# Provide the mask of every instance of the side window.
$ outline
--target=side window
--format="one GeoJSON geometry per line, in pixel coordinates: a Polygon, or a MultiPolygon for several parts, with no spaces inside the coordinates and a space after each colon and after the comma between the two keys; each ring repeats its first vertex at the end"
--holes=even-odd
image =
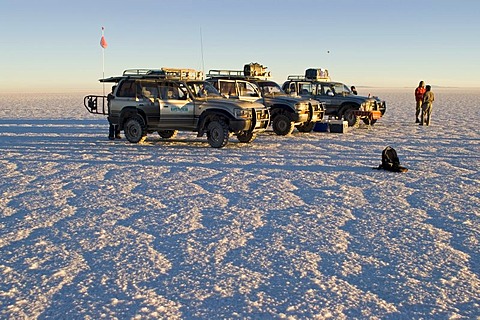
{"type": "Polygon", "coordinates": [[[136,93],[135,86],[135,81],[131,80],[126,80],[128,81],[123,81],[120,85],[117,96],[120,97],[136,98],[135,97],[136,93]]]}
{"type": "Polygon", "coordinates": [[[246,82],[241,81],[237,82],[240,94],[240,96],[257,97],[259,97],[259,95],[255,88],[251,83],[247,82],[246,82]]]}
{"type": "Polygon", "coordinates": [[[305,83],[299,83],[299,94],[301,95],[305,95],[312,94],[312,84],[308,82],[303,82],[305,83]]]}
{"type": "Polygon", "coordinates": [[[203,88],[200,84],[196,83],[194,83],[190,82],[189,84],[188,82],[188,87],[192,93],[193,93],[195,97],[202,97],[203,95],[203,88]]]}
{"type": "Polygon", "coordinates": [[[237,95],[235,87],[235,83],[230,81],[219,81],[219,90],[222,95],[231,95],[235,96],[237,95]]]}
{"type": "Polygon", "coordinates": [[[295,82],[291,82],[289,86],[290,93],[295,93],[297,92],[295,82]]]}
{"type": "Polygon", "coordinates": [[[162,83],[161,87],[160,88],[161,98],[166,100],[170,99],[177,100],[183,100],[187,99],[187,96],[185,92],[178,87],[175,83],[171,83],[167,82],[168,83],[162,83]]]}
{"type": "Polygon", "coordinates": [[[139,98],[146,98],[151,100],[155,99],[159,97],[158,87],[156,82],[148,82],[144,81],[140,83],[140,87],[138,91],[139,93],[139,98]]]}
{"type": "Polygon", "coordinates": [[[322,95],[324,95],[333,96],[334,94],[334,92],[333,92],[331,87],[327,85],[322,85],[322,95]]]}

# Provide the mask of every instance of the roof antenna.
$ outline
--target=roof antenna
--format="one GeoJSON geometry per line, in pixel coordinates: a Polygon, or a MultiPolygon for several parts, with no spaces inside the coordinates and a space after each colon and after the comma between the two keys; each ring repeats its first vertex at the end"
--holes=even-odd
{"type": "Polygon", "coordinates": [[[203,75],[205,75],[204,66],[204,59],[203,42],[202,29],[200,26],[200,37],[201,51],[202,67],[202,71],[203,75]]]}

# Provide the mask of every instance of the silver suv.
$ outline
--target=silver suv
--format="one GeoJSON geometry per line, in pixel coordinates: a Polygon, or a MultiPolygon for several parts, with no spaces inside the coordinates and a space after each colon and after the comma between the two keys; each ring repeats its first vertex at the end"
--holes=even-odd
{"type": "Polygon", "coordinates": [[[287,135],[291,133],[295,127],[301,132],[311,132],[316,122],[322,120],[325,112],[324,104],[316,100],[289,96],[280,87],[276,82],[269,80],[270,74],[263,66],[257,63],[252,63],[244,66],[244,71],[230,70],[210,70],[206,80],[214,85],[215,88],[223,95],[231,99],[260,102],[270,109],[272,128],[277,135],[287,135]]]}
{"type": "Polygon", "coordinates": [[[142,69],[133,69],[125,70],[122,76],[101,79],[100,82],[111,82],[116,84],[108,96],[89,95],[84,98],[84,105],[90,113],[108,115],[109,122],[116,127],[116,131],[123,130],[126,138],[133,143],[138,143],[144,141],[149,133],[157,132],[161,137],[166,139],[174,137],[178,131],[188,131],[197,132],[197,136],[202,137],[205,133],[211,147],[218,148],[224,147],[228,142],[230,133],[235,134],[240,142],[249,143],[255,139],[257,133],[265,131],[269,124],[270,117],[268,109],[260,103],[230,100],[222,97],[212,85],[204,81],[202,73],[191,69],[181,69],[163,68],[158,70],[142,69]]]}

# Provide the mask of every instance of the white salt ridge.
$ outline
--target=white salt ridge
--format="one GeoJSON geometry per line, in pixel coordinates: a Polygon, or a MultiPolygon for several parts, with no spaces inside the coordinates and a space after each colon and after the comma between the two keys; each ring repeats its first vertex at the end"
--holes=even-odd
{"type": "Polygon", "coordinates": [[[205,139],[181,132],[175,140],[165,142],[152,134],[143,145],[107,140],[107,123],[104,117],[89,115],[82,105],[84,95],[0,95],[0,318],[290,318],[405,318],[480,318],[479,237],[480,92],[437,88],[431,127],[414,125],[413,90],[367,89],[388,101],[387,114],[371,129],[362,127],[345,134],[312,133],[278,137],[271,131],[261,135],[251,144],[239,144],[234,137],[226,149],[211,149],[205,139]],[[381,151],[388,145],[394,146],[409,173],[399,174],[371,169],[380,163],[381,151]]]}

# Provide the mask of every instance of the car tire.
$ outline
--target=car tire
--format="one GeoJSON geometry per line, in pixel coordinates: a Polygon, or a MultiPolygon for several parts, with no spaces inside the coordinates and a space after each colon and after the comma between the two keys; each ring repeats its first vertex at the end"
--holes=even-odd
{"type": "Polygon", "coordinates": [[[277,114],[272,121],[272,126],[273,130],[277,135],[281,135],[283,136],[288,135],[292,133],[295,127],[294,124],[287,115],[283,114],[277,114]]]}
{"type": "Polygon", "coordinates": [[[146,138],[147,134],[146,133],[145,123],[142,117],[138,115],[134,115],[126,120],[124,127],[124,132],[125,136],[129,142],[134,143],[139,143],[143,142],[146,138]]]}
{"type": "Polygon", "coordinates": [[[343,119],[348,122],[348,126],[351,127],[352,127],[359,124],[358,123],[359,120],[354,114],[355,109],[351,108],[346,110],[343,115],[343,119]]]}
{"type": "Polygon", "coordinates": [[[169,139],[173,138],[177,135],[178,131],[179,130],[159,130],[158,133],[161,138],[165,139],[169,139]]]}
{"type": "Polygon", "coordinates": [[[244,131],[238,134],[237,135],[237,139],[242,143],[250,143],[255,140],[256,136],[256,133],[249,131],[244,131]]]}
{"type": "Polygon", "coordinates": [[[315,122],[307,122],[309,123],[304,123],[300,125],[297,125],[296,127],[298,131],[306,133],[312,131],[315,125],[315,122]]]}
{"type": "Polygon", "coordinates": [[[365,119],[362,119],[365,124],[367,125],[371,125],[371,126],[375,124],[377,121],[377,119],[373,119],[371,120],[367,118],[363,118],[365,119]]]}
{"type": "Polygon", "coordinates": [[[221,148],[225,146],[228,142],[229,136],[229,130],[227,124],[222,120],[215,120],[210,122],[208,126],[207,133],[207,140],[211,147],[216,148],[221,148]]]}

